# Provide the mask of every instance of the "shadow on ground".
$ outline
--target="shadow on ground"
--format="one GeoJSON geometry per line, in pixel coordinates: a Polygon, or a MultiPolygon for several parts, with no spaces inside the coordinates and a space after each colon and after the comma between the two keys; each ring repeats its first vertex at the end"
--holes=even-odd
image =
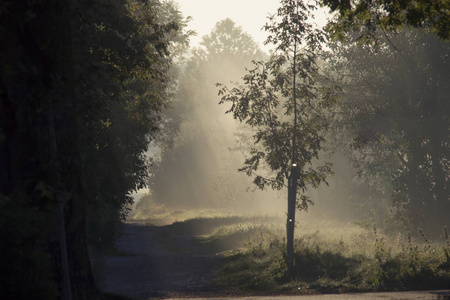
{"type": "Polygon", "coordinates": [[[219,227],[248,221],[245,217],[224,217],[220,218],[213,218],[195,219],[164,226],[153,226],[150,221],[130,221],[125,224],[122,237],[116,242],[120,254],[100,258],[94,263],[97,267],[97,280],[102,290],[111,295],[121,295],[135,299],[202,296],[207,297],[227,294],[215,285],[212,280],[221,264],[223,251],[235,248],[248,237],[244,234],[229,237],[220,240],[204,237],[219,227]]]}

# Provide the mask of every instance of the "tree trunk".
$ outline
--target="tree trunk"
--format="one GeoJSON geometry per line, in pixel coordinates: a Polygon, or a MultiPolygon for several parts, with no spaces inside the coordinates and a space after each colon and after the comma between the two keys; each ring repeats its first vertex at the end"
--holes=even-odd
{"type": "Polygon", "coordinates": [[[82,184],[81,180],[80,129],[77,121],[80,113],[78,101],[74,97],[76,86],[73,69],[71,22],[74,14],[68,2],[56,0],[31,1],[11,1],[8,9],[0,13],[5,21],[0,28],[0,38],[9,42],[8,47],[0,50],[0,62],[2,66],[0,105],[0,163],[5,163],[5,168],[1,171],[0,196],[3,208],[8,204],[7,213],[16,216],[15,224],[4,224],[0,231],[0,235],[13,238],[7,249],[2,249],[9,264],[0,264],[0,275],[4,278],[14,275],[21,280],[9,280],[8,285],[0,284],[2,296],[18,299],[55,299],[59,294],[70,300],[70,293],[61,291],[64,285],[72,288],[73,299],[98,299],[102,297],[95,286],[87,250],[85,220],[85,204],[82,195],[82,184]],[[64,213],[64,223],[60,227],[61,241],[57,244],[57,213],[64,213]],[[56,203],[62,197],[69,200],[64,211],[49,209],[63,204],[56,203]],[[64,259],[64,236],[66,232],[68,262],[63,271],[64,259]],[[61,248],[61,252],[56,251],[57,246],[61,248]],[[11,225],[11,231],[6,225],[11,225]]]}
{"type": "Polygon", "coordinates": [[[293,164],[292,166],[290,179],[288,185],[288,199],[287,222],[287,261],[288,271],[291,276],[293,272],[294,260],[294,238],[295,220],[296,202],[297,184],[298,172],[298,168],[296,164],[293,164]]]}
{"type": "Polygon", "coordinates": [[[66,230],[67,232],[67,245],[69,256],[69,263],[70,277],[72,285],[72,299],[101,299],[101,294],[95,284],[88,252],[88,247],[86,233],[86,204],[81,192],[75,192],[67,204],[66,218],[68,219],[66,230]]]}

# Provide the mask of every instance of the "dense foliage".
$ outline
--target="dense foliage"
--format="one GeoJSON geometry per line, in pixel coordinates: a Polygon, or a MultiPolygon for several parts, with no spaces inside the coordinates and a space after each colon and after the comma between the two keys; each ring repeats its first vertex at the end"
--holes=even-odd
{"type": "Polygon", "coordinates": [[[108,238],[115,235],[114,226],[126,215],[127,207],[131,202],[130,193],[145,185],[147,174],[145,152],[159,121],[158,114],[164,107],[169,79],[169,37],[180,30],[177,23],[170,20],[161,24],[157,14],[159,1],[73,1],[69,3],[58,1],[29,1],[2,2],[0,36],[4,43],[0,55],[2,78],[0,82],[0,157],[1,161],[0,234],[2,262],[0,268],[0,293],[12,299],[54,299],[70,292],[62,287],[70,286],[73,299],[95,299],[100,297],[92,277],[87,246],[88,236],[100,246],[108,238]]]}
{"type": "Polygon", "coordinates": [[[450,5],[448,1],[442,0],[414,0],[392,1],[387,0],[375,1],[365,0],[361,1],[347,0],[321,0],[320,3],[330,9],[330,11],[336,13],[336,18],[330,23],[332,31],[336,37],[344,38],[347,32],[356,31],[360,33],[358,37],[362,41],[371,43],[378,41],[376,31],[380,29],[384,32],[398,32],[412,27],[417,28],[427,28],[441,39],[448,41],[450,37],[450,5]]]}
{"type": "Polygon", "coordinates": [[[336,136],[341,143],[346,143],[358,168],[360,177],[369,182],[373,189],[388,198],[392,198],[399,215],[410,224],[409,230],[424,226],[432,230],[432,225],[441,228],[448,221],[449,203],[449,130],[450,126],[448,113],[450,109],[447,98],[450,80],[448,54],[450,49],[448,44],[436,38],[434,34],[429,34],[418,31],[405,30],[396,35],[390,35],[389,41],[380,37],[379,47],[364,49],[349,41],[335,45],[333,51],[337,54],[332,72],[341,79],[342,94],[335,125],[336,136]]]}
{"type": "Polygon", "coordinates": [[[369,184],[375,195],[367,206],[375,207],[372,200],[383,198],[394,204],[395,210],[390,213],[395,227],[417,232],[417,228],[424,227],[431,233],[448,224],[448,215],[450,211],[448,132],[448,117],[449,105],[447,97],[450,80],[448,64],[448,37],[449,28],[448,1],[405,1],[397,2],[381,1],[377,2],[363,1],[321,1],[338,14],[328,25],[329,33],[337,42],[330,44],[333,52],[330,73],[335,74],[342,91],[334,126],[335,144],[346,144],[356,166],[360,180],[369,184]]]}

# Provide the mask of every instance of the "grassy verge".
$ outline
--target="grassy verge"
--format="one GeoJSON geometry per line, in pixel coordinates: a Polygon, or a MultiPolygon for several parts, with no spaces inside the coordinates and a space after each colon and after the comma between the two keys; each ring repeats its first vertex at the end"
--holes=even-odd
{"type": "Polygon", "coordinates": [[[259,293],[270,294],[301,294],[409,290],[432,289],[450,289],[450,242],[447,234],[443,235],[442,241],[431,242],[424,236],[414,239],[407,235],[387,236],[373,229],[369,229],[349,224],[322,224],[316,227],[306,224],[299,224],[295,243],[295,271],[289,276],[285,262],[285,245],[283,228],[259,228],[259,234],[253,234],[244,246],[227,253],[225,261],[216,279],[216,283],[223,288],[238,294],[255,294],[259,293]]]}
{"type": "Polygon", "coordinates": [[[187,210],[171,211],[161,206],[152,213],[136,215],[134,219],[156,220],[165,218],[168,231],[174,234],[196,237],[196,249],[202,249],[207,253],[221,253],[224,257],[224,262],[215,280],[218,287],[230,294],[304,294],[435,289],[450,289],[450,240],[447,233],[442,233],[440,241],[429,241],[424,233],[420,236],[413,238],[407,234],[387,235],[379,230],[363,225],[322,221],[318,222],[308,215],[301,216],[296,228],[295,253],[295,269],[293,274],[288,274],[285,262],[285,231],[284,218],[238,216],[216,211],[191,211],[187,210]]]}
{"type": "Polygon", "coordinates": [[[200,219],[215,219],[232,218],[236,217],[236,213],[231,213],[224,210],[208,209],[171,209],[162,204],[158,204],[150,201],[145,201],[145,207],[141,207],[132,212],[129,217],[129,220],[134,221],[140,221],[159,226],[169,225],[179,223],[188,222],[187,226],[195,226],[197,221],[200,219]]]}

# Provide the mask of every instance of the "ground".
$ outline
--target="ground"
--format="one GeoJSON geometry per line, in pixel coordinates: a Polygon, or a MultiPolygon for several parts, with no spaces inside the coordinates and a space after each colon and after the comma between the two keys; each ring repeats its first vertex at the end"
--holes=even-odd
{"type": "MultiPolygon", "coordinates": [[[[96,259],[92,262],[96,270],[96,280],[103,291],[116,295],[122,295],[134,300],[146,299],[169,298],[173,299],[190,298],[204,299],[212,297],[223,297],[219,299],[232,299],[228,296],[236,297],[214,283],[213,279],[221,264],[223,251],[234,248],[237,244],[214,244],[201,237],[211,232],[218,226],[234,222],[235,218],[214,219],[214,221],[176,223],[171,225],[161,226],[152,225],[145,222],[129,221],[124,224],[123,235],[117,242],[117,254],[96,259]]],[[[366,299],[450,299],[450,291],[431,291],[388,293],[346,294],[336,295],[288,296],[273,296],[264,299],[290,300],[366,299]]],[[[250,298],[231,298],[235,300],[242,300],[250,298]]],[[[253,300],[263,297],[252,297],[253,300]]]]}
{"type": "Polygon", "coordinates": [[[155,226],[140,222],[126,222],[122,237],[116,242],[120,254],[103,258],[102,262],[98,262],[99,268],[97,279],[101,288],[105,291],[116,294],[126,295],[135,299],[147,299],[153,297],[173,297],[214,296],[218,292],[212,281],[212,279],[220,264],[221,256],[201,245],[195,235],[190,235],[181,230],[182,234],[178,234],[179,228],[175,226],[155,226]]]}

